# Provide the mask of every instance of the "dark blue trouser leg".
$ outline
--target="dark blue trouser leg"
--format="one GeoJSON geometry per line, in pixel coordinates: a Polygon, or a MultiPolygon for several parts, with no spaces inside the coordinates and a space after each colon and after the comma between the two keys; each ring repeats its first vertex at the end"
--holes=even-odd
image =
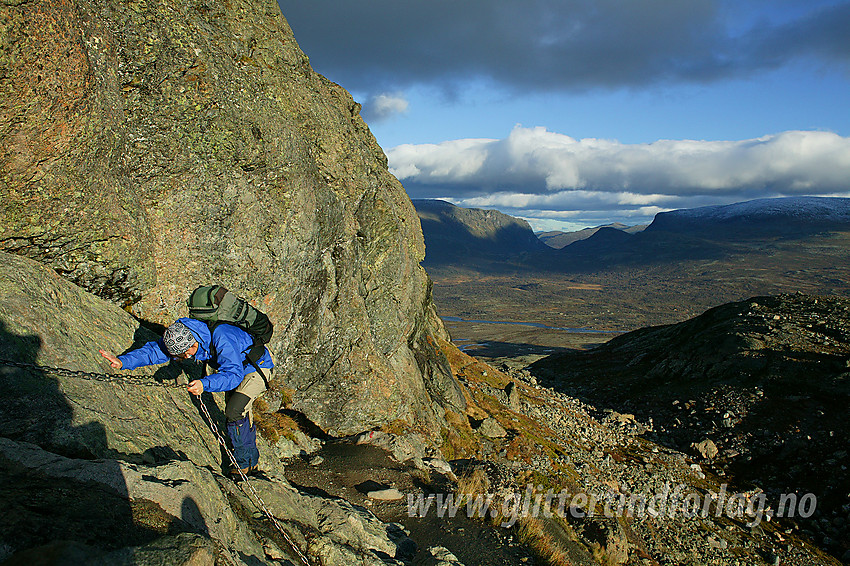
{"type": "Polygon", "coordinates": [[[257,465],[259,458],[259,452],[256,443],[256,429],[251,426],[249,417],[246,416],[238,420],[227,422],[227,429],[233,448],[234,455],[238,465],[242,469],[257,465]]]}
{"type": "Polygon", "coordinates": [[[225,394],[225,415],[227,423],[227,429],[238,465],[242,469],[257,465],[259,460],[259,453],[256,442],[256,429],[250,424],[250,413],[253,400],[266,390],[265,382],[258,373],[254,372],[247,375],[236,389],[229,391],[225,394]]]}

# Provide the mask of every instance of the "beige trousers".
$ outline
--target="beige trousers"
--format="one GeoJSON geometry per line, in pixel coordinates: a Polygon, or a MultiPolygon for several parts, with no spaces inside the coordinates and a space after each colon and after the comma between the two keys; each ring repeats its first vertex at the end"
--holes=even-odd
{"type": "MultiPolygon", "coordinates": [[[[235,389],[225,392],[225,414],[227,421],[236,421],[248,416],[251,418],[251,424],[253,427],[253,416],[251,410],[254,400],[261,395],[267,390],[265,382],[262,377],[258,372],[254,371],[246,375],[243,380],[235,389]]],[[[274,369],[262,368],[267,380],[271,381],[274,369]]],[[[274,362],[274,356],[270,353],[273,364],[274,362]]]]}

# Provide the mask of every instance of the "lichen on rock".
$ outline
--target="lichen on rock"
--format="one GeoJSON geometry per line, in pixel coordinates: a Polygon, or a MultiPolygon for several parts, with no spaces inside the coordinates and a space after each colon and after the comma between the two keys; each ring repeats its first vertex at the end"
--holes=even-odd
{"type": "Polygon", "coordinates": [[[1,249],[38,260],[94,294],[120,304],[140,318],[162,325],[185,313],[184,299],[196,285],[216,282],[238,291],[269,314],[277,329],[271,345],[279,360],[278,383],[295,390],[291,406],[334,435],[354,433],[400,419],[424,431],[438,431],[442,405],[463,408],[463,396],[429,340],[445,333],[432,308],[428,278],[420,264],[425,248],[415,210],[400,184],[387,170],[386,158],[359,114],[359,106],[345,90],[313,71],[275,2],[240,0],[225,2],[34,0],[2,7],[0,70],[0,166],[4,195],[0,205],[1,249]]]}

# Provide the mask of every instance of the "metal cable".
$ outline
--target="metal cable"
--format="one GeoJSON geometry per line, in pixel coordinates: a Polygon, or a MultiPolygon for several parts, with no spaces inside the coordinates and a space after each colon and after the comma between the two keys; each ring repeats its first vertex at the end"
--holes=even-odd
{"type": "Polygon", "coordinates": [[[180,387],[176,382],[169,381],[169,382],[156,380],[153,376],[142,376],[128,375],[108,374],[48,366],[39,365],[31,363],[11,361],[13,360],[0,359],[0,365],[28,369],[57,374],[64,377],[78,378],[103,382],[124,383],[128,383],[141,386],[149,386],[180,387]]]}

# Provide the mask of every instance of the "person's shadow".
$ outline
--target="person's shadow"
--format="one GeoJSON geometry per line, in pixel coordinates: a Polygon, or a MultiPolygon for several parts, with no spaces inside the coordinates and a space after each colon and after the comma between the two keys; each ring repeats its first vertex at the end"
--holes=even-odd
{"type": "Polygon", "coordinates": [[[59,564],[82,554],[92,558],[101,552],[129,546],[143,545],[167,534],[207,531],[196,526],[204,522],[194,502],[184,501],[183,518],[172,518],[154,504],[129,500],[122,473],[116,461],[98,459],[110,457],[104,425],[96,421],[77,426],[72,424],[73,407],[61,390],[59,378],[47,368],[17,367],[7,362],[35,364],[43,344],[38,336],[13,334],[0,320],[0,386],[3,396],[0,406],[0,499],[3,503],[3,511],[0,515],[0,562],[25,563],[33,556],[59,553],[59,564]],[[87,462],[61,459],[68,458],[97,461],[97,483],[87,477],[93,466],[87,462]],[[56,541],[74,541],[59,548],[56,541]]]}

